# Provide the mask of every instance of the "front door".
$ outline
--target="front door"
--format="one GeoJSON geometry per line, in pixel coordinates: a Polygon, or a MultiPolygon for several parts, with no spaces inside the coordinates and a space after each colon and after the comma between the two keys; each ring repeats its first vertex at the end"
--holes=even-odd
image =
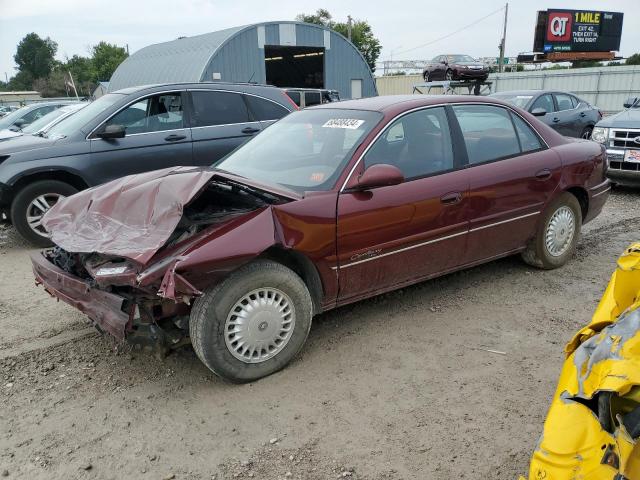
{"type": "Polygon", "coordinates": [[[575,108],[572,95],[556,93],[554,95],[557,107],[556,117],[559,119],[556,130],[563,135],[573,137],[579,137],[581,133],[581,118],[579,115],[580,112],[575,108]]]}
{"type": "Polygon", "coordinates": [[[459,124],[468,158],[468,170],[470,174],[469,225],[468,245],[465,263],[472,263],[503,255],[523,248],[536,232],[537,225],[547,202],[558,186],[561,175],[561,163],[557,154],[546,146],[532,128],[518,115],[506,108],[486,105],[458,105],[452,107],[459,124]]]}
{"type": "Polygon", "coordinates": [[[243,94],[233,92],[223,91],[193,90],[191,94],[193,108],[192,123],[193,149],[194,163],[197,165],[208,166],[213,164],[261,131],[262,127],[260,121],[252,119],[243,94]]]}
{"type": "Polygon", "coordinates": [[[193,165],[190,128],[186,125],[183,113],[184,93],[178,92],[169,92],[144,97],[136,101],[117,113],[103,124],[97,131],[100,131],[109,125],[121,125],[125,127],[125,137],[118,139],[101,139],[96,137],[91,139],[91,160],[92,168],[101,171],[101,179],[109,180],[132,174],[175,166],[193,165]]]}
{"type": "Polygon", "coordinates": [[[460,170],[451,139],[447,115],[444,107],[433,107],[406,114],[387,127],[361,160],[365,169],[375,164],[393,164],[405,174],[405,183],[358,192],[343,191],[338,198],[337,221],[337,246],[340,290],[338,303],[345,303],[425,278],[455,267],[462,262],[466,241],[469,178],[467,170],[460,170]]]}

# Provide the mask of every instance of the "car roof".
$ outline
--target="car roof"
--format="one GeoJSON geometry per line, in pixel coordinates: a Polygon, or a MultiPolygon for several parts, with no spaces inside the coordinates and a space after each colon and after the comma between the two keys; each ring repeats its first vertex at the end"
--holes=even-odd
{"type": "Polygon", "coordinates": [[[152,84],[129,87],[108,93],[124,94],[126,95],[146,90],[152,90],[164,88],[212,88],[227,89],[231,90],[235,88],[244,89],[260,88],[279,89],[271,85],[253,83],[231,82],[217,82],[182,82],[159,84],[152,84]]]}
{"type": "Polygon", "coordinates": [[[393,109],[408,110],[424,106],[454,103],[481,103],[503,105],[509,105],[504,102],[485,96],[457,95],[427,95],[415,94],[413,95],[392,95],[371,97],[354,100],[347,100],[336,103],[328,103],[307,108],[309,109],[343,109],[366,110],[382,112],[393,109]]]}

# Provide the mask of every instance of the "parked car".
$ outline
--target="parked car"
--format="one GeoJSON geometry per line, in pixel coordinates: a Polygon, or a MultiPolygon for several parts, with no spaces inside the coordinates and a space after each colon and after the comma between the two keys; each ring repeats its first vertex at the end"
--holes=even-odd
{"type": "Polygon", "coordinates": [[[210,165],[278,119],[298,108],[282,90],[274,87],[245,84],[212,83],[160,85],[130,88],[102,96],[78,112],[54,126],[41,136],[25,136],[0,144],[0,210],[14,225],[21,235],[35,245],[46,246],[49,241],[40,223],[43,213],[60,199],[81,190],[126,175],[179,165],[210,165]]]}
{"type": "Polygon", "coordinates": [[[430,61],[423,71],[423,77],[426,82],[442,80],[473,80],[486,81],[490,72],[488,66],[468,55],[452,54],[439,55],[430,61]]]}
{"type": "Polygon", "coordinates": [[[508,91],[491,94],[491,96],[507,102],[526,110],[563,135],[573,137],[589,139],[596,123],[603,119],[603,114],[597,107],[593,106],[586,101],[570,93],[548,90],[527,90],[525,91],[508,91]]]}
{"type": "Polygon", "coordinates": [[[7,105],[3,106],[0,106],[0,118],[5,116],[14,111],[18,109],[18,107],[10,106],[5,106],[7,105]]]}
{"type": "Polygon", "coordinates": [[[284,118],[219,162],[214,168],[171,168],[120,179],[61,200],[41,220],[57,247],[32,256],[35,277],[49,293],[85,312],[97,327],[119,338],[162,348],[191,341],[199,358],[218,375],[237,382],[251,381],[282,369],[303,346],[314,314],[450,272],[519,252],[532,265],[549,269],[563,265],[573,254],[582,225],[599,215],[611,189],[605,176],[605,149],[591,141],[569,141],[527,113],[497,100],[476,97],[428,96],[388,96],[328,104],[305,109],[284,118]]]}
{"type": "Polygon", "coordinates": [[[611,181],[618,184],[636,187],[640,186],[640,97],[631,97],[624,102],[624,110],[616,114],[607,117],[598,122],[593,131],[592,139],[606,146],[608,162],[608,169],[607,174],[611,181]]]}
{"type": "Polygon", "coordinates": [[[29,104],[6,115],[0,119],[0,131],[7,129],[18,131],[52,111],[66,105],[78,102],[72,101],[58,101],[54,102],[42,102],[29,104]]]}
{"type": "Polygon", "coordinates": [[[340,101],[339,92],[335,90],[321,89],[295,88],[286,88],[284,89],[292,100],[298,107],[303,108],[326,103],[336,102],[340,101]]]}
{"type": "Polygon", "coordinates": [[[50,112],[31,123],[27,126],[17,131],[7,129],[3,130],[0,130],[0,141],[6,140],[24,135],[42,135],[56,124],[87,105],[89,103],[83,102],[66,105],[50,112]]]}
{"type": "Polygon", "coordinates": [[[637,365],[640,360],[640,242],[630,246],[618,260],[618,266],[589,324],[581,329],[565,347],[566,357],[549,412],[545,421],[543,433],[532,456],[528,479],[582,480],[640,480],[640,370],[637,365]]]}

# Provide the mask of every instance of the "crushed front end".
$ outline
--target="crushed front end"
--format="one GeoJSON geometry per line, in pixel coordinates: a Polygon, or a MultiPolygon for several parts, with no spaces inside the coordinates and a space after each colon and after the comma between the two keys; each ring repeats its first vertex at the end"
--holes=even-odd
{"type": "Polygon", "coordinates": [[[43,222],[57,246],[31,256],[36,283],[43,285],[47,292],[83,312],[99,330],[115,337],[162,353],[189,341],[188,328],[191,305],[204,289],[217,282],[240,264],[251,259],[274,242],[274,226],[270,205],[286,200],[201,169],[168,169],[118,180],[62,200],[45,215],[43,222]]]}

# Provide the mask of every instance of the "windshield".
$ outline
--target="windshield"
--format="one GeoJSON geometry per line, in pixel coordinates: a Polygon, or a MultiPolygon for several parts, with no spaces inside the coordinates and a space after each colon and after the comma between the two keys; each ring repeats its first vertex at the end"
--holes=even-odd
{"type": "Polygon", "coordinates": [[[65,115],[67,111],[64,106],[51,112],[38,119],[21,130],[26,134],[35,133],[41,130],[51,122],[63,115],[65,115]]]}
{"type": "Polygon", "coordinates": [[[241,176],[268,183],[277,184],[299,192],[331,189],[348,161],[361,142],[383,116],[378,112],[354,110],[330,109],[314,109],[295,112],[285,117],[230,154],[214,166],[220,169],[241,176]]]}
{"type": "Polygon", "coordinates": [[[490,96],[507,102],[520,108],[525,108],[529,102],[533,97],[533,95],[529,95],[499,94],[493,94],[490,96]]]}
{"type": "Polygon", "coordinates": [[[92,102],[78,112],[64,119],[47,131],[47,137],[65,137],[83,130],[86,124],[117,101],[123,98],[123,94],[107,94],[92,102]]]}
{"type": "Polygon", "coordinates": [[[467,55],[449,55],[448,58],[449,63],[467,62],[471,62],[476,63],[475,59],[467,55]]]}
{"type": "Polygon", "coordinates": [[[9,128],[13,125],[15,121],[23,117],[25,113],[26,113],[30,110],[28,106],[25,106],[8,114],[5,116],[0,118],[0,130],[9,128]]]}

